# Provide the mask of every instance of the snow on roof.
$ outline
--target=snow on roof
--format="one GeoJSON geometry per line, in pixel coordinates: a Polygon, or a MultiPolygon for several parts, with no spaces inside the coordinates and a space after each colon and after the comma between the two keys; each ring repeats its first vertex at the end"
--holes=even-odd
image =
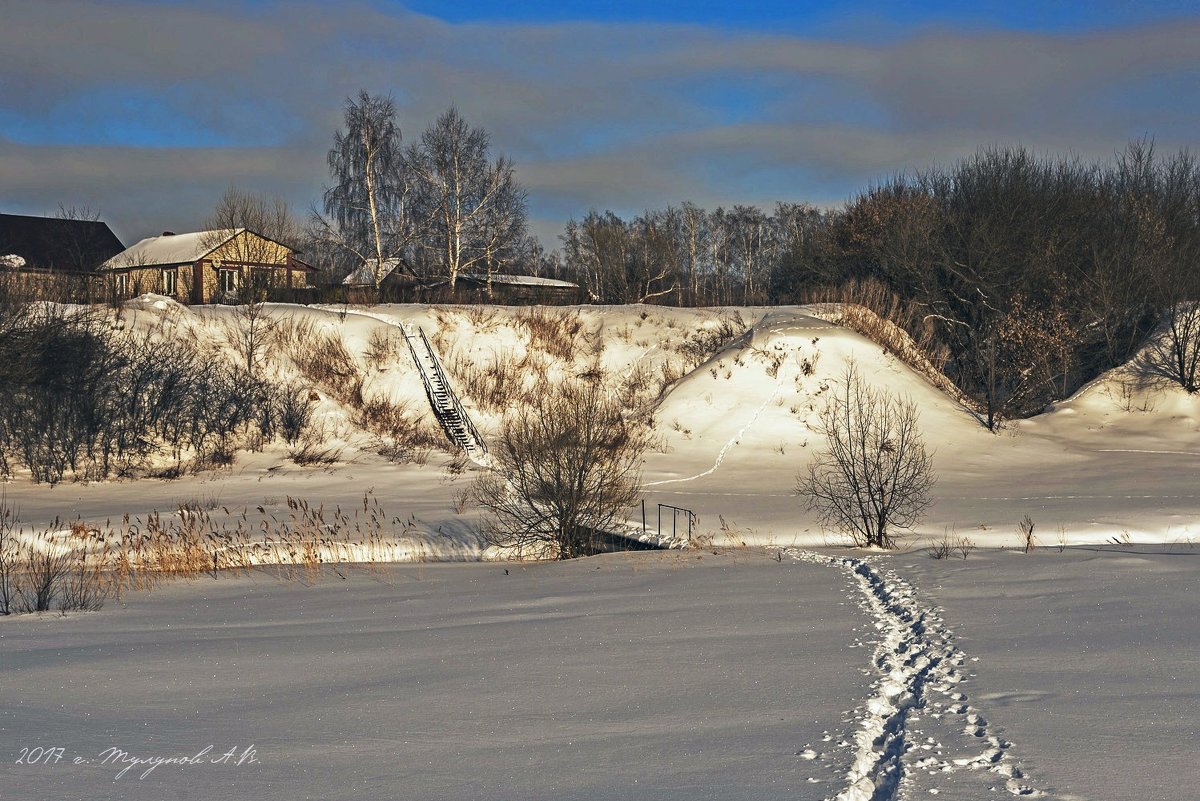
{"type": "MultiPolygon", "coordinates": [[[[506,285],[551,288],[578,288],[577,284],[568,281],[530,276],[507,274],[492,274],[491,279],[492,285],[506,285]]],[[[374,276],[377,259],[367,259],[343,280],[343,285],[362,287],[374,286],[374,276]]],[[[379,276],[380,282],[392,274],[400,265],[400,258],[384,259],[382,271],[379,276]]],[[[459,279],[484,284],[488,283],[488,275],[481,273],[462,273],[459,279]]]]}
{"type": "MultiPolygon", "coordinates": [[[[504,274],[493,274],[490,281],[495,284],[566,288],[578,288],[577,284],[568,281],[531,276],[504,274]]],[[[475,273],[464,273],[461,278],[482,283],[487,283],[489,277],[485,274],[475,273]]]]}
{"type": "Polygon", "coordinates": [[[26,261],[22,256],[15,254],[0,255],[0,268],[13,269],[20,269],[26,266],[26,261]]]}
{"type": "MultiPolygon", "coordinates": [[[[366,260],[349,274],[342,282],[344,286],[374,286],[375,280],[376,265],[380,262],[373,258],[366,260]]],[[[379,276],[380,281],[389,276],[400,264],[400,258],[388,258],[383,261],[383,268],[379,276]]]]}
{"type": "Polygon", "coordinates": [[[106,261],[100,269],[122,269],[132,267],[145,267],[191,263],[199,260],[247,229],[238,228],[165,235],[146,238],[106,261]]]}

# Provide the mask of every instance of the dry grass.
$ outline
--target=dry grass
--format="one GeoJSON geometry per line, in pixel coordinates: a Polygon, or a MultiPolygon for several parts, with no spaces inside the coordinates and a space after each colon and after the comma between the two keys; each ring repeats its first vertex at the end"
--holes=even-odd
{"type": "Polygon", "coordinates": [[[862,334],[921,374],[932,384],[960,403],[966,403],[966,398],[943,373],[949,354],[945,346],[936,343],[933,327],[914,305],[903,300],[878,281],[869,280],[853,281],[837,288],[814,291],[807,296],[804,302],[816,305],[816,315],[862,334]]]}
{"type": "Polygon", "coordinates": [[[289,452],[289,458],[296,464],[302,466],[320,465],[325,466],[337,463],[342,458],[342,449],[335,447],[326,447],[310,439],[301,442],[299,446],[289,452]]]}
{"type": "Polygon", "coordinates": [[[532,306],[521,310],[517,316],[517,323],[529,334],[529,348],[544,353],[550,357],[564,361],[571,361],[579,347],[580,340],[585,338],[582,319],[578,310],[574,309],[564,310],[552,309],[541,306],[532,306]]]}
{"type": "Polygon", "coordinates": [[[340,402],[353,408],[361,408],[363,402],[362,393],[364,378],[361,368],[340,339],[330,334],[316,331],[310,321],[289,321],[280,328],[279,336],[290,358],[304,377],[340,402]]]}
{"type": "Polygon", "coordinates": [[[432,450],[440,449],[453,453],[457,451],[433,423],[412,411],[407,405],[384,398],[375,398],[365,402],[359,412],[359,424],[380,439],[376,450],[391,461],[424,464],[432,450]]]}
{"type": "Polygon", "coordinates": [[[368,365],[376,366],[396,360],[401,352],[401,340],[393,326],[373,328],[368,337],[367,347],[363,355],[368,365]]]}
{"type": "Polygon", "coordinates": [[[281,580],[317,581],[329,571],[344,578],[344,570],[353,564],[377,571],[380,564],[423,555],[416,533],[416,519],[389,518],[375,498],[368,492],[356,508],[315,506],[302,499],[287,497],[287,512],[281,515],[260,506],[253,521],[250,508],[239,511],[182,508],[165,517],[156,512],[143,519],[124,517],[115,524],[91,525],[78,520],[66,527],[57,521],[43,531],[20,533],[15,514],[0,502],[0,615],[56,609],[64,611],[98,609],[109,596],[119,598],[126,592],[152,589],[169,580],[244,574],[268,565],[281,580]]]}
{"type": "Polygon", "coordinates": [[[480,363],[456,354],[446,363],[447,371],[464,398],[468,398],[481,410],[496,414],[503,413],[518,404],[532,402],[537,395],[545,391],[550,382],[551,363],[545,354],[530,351],[519,357],[505,353],[497,354],[487,361],[480,363]]]}

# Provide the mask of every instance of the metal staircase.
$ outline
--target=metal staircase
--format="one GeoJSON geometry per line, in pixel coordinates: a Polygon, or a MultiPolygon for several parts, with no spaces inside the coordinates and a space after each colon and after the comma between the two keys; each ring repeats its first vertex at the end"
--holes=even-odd
{"type": "Polygon", "coordinates": [[[415,334],[408,325],[400,325],[418,371],[422,378],[425,390],[433,411],[449,439],[463,449],[469,458],[480,464],[486,465],[490,463],[487,446],[465,410],[447,378],[439,358],[421,328],[417,326],[415,334]]]}

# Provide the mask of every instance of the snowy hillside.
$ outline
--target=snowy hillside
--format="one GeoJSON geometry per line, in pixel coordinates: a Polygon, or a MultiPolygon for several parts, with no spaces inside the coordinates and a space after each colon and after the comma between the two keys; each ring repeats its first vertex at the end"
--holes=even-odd
{"type": "MultiPolygon", "coordinates": [[[[914,541],[964,535],[979,545],[1014,545],[1017,521],[1029,514],[1041,543],[1132,541],[1188,542],[1200,535],[1193,519],[1198,500],[1192,476],[1200,454],[1200,401],[1172,388],[1139,388],[1130,372],[1114,371],[1037,418],[1008,424],[998,435],[987,432],[971,412],[871,341],[796,307],[701,310],[638,306],[555,308],[390,306],[320,308],[270,304],[266,309],[275,335],[260,368],[274,381],[305,387],[313,400],[315,449],[326,455],[314,464],[296,464],[295,449],[271,444],[260,452],[239,451],[232,466],[167,481],[147,478],[47,487],[17,477],[5,491],[28,525],[43,525],[54,519],[100,521],[175,509],[191,500],[233,511],[281,509],[289,496],[317,504],[354,506],[368,489],[391,517],[417,517],[413,532],[427,558],[476,554],[477,512],[456,502],[475,466],[462,463],[438,428],[401,328],[425,331],[470,416],[486,438],[494,434],[506,409],[565,375],[601,374],[616,392],[621,386],[652,407],[659,448],[648,454],[643,475],[649,529],[658,526],[658,502],[688,509],[699,516],[694,536],[732,544],[818,545],[845,541],[817,525],[794,490],[796,477],[823,443],[814,428],[818,412],[852,360],[871,384],[915,400],[937,474],[932,506],[914,541]],[[304,361],[325,350],[339,352],[358,382],[353,388],[304,361]]],[[[130,303],[121,316],[126,329],[197,341],[217,358],[237,359],[247,319],[236,307],[182,307],[165,298],[146,296],[130,303]]],[[[629,525],[642,527],[641,507],[629,510],[629,525]]]]}

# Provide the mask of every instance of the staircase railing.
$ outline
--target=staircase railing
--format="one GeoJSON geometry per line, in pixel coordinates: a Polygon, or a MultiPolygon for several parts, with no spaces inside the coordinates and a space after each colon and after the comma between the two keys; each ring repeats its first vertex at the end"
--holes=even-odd
{"type": "MultiPolygon", "coordinates": [[[[476,448],[485,454],[489,452],[485,442],[470,418],[447,378],[439,358],[422,329],[418,325],[417,329],[423,346],[433,366],[437,378],[440,382],[455,412],[472,439],[476,448]]],[[[443,428],[453,441],[455,438],[446,419],[432,383],[424,368],[411,336],[406,329],[402,329],[415,363],[421,376],[426,393],[431,405],[443,428]]],[[[465,449],[470,448],[465,443],[457,443],[465,449]]]]}

